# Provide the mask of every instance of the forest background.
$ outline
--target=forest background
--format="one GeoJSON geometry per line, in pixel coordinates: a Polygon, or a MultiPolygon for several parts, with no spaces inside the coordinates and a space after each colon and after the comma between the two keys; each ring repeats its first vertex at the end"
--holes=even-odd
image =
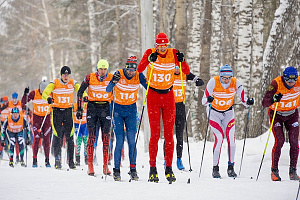
{"type": "MultiPolygon", "coordinates": [[[[300,57],[300,0],[151,0],[85,0],[1,0],[0,5],[0,96],[10,96],[15,91],[19,93],[19,99],[23,94],[24,88],[28,86],[35,90],[43,79],[52,80],[58,77],[62,66],[67,65],[72,69],[72,77],[80,83],[87,74],[95,71],[98,60],[102,58],[108,60],[110,65],[109,71],[112,73],[116,70],[124,67],[128,56],[136,55],[139,61],[143,55],[142,44],[142,30],[145,24],[141,22],[142,10],[151,11],[153,30],[150,31],[154,38],[157,33],[164,32],[170,37],[170,47],[175,48],[183,52],[192,72],[207,83],[209,79],[218,74],[220,66],[227,64],[233,67],[235,76],[242,82],[247,96],[255,98],[255,102],[250,111],[247,137],[256,137],[268,130],[269,124],[267,109],[262,109],[261,102],[271,80],[282,74],[283,69],[288,66],[293,66],[299,69],[300,57]],[[143,7],[147,1],[148,7],[143,7]]],[[[201,100],[205,86],[195,88],[194,83],[189,83],[186,92],[187,97],[186,108],[190,108],[190,114],[188,120],[188,134],[197,141],[204,139],[206,132],[206,114],[205,109],[201,104],[201,100]]],[[[244,139],[248,111],[237,98],[234,107],[236,114],[236,139],[244,139]]],[[[142,107],[143,96],[141,95],[137,106],[142,107]]]]}

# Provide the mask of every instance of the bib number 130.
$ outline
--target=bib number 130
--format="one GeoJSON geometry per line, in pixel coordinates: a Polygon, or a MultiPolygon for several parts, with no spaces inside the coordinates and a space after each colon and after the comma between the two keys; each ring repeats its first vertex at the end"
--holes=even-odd
{"type": "Polygon", "coordinates": [[[170,81],[171,77],[171,74],[153,74],[154,80],[156,82],[161,82],[170,81]]]}

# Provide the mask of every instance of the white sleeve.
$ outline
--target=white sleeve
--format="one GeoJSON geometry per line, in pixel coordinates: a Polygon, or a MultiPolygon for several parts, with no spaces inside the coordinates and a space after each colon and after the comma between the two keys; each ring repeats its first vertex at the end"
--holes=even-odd
{"type": "Polygon", "coordinates": [[[248,106],[246,103],[248,98],[245,96],[245,92],[243,86],[239,80],[236,80],[236,84],[237,90],[236,92],[240,99],[241,99],[242,103],[245,107],[249,107],[248,106]]]}
{"type": "Polygon", "coordinates": [[[206,88],[204,92],[204,94],[202,100],[202,105],[207,106],[209,105],[209,102],[207,100],[208,96],[212,96],[213,91],[215,86],[215,79],[213,78],[211,78],[207,84],[206,88]]]}

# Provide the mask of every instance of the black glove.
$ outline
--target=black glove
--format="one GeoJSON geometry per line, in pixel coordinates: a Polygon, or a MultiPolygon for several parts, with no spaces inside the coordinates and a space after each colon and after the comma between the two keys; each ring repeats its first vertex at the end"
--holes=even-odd
{"type": "Polygon", "coordinates": [[[77,110],[76,117],[78,119],[82,119],[83,111],[83,109],[82,108],[78,108],[77,110]]]}
{"type": "Polygon", "coordinates": [[[30,136],[28,134],[26,140],[26,145],[29,145],[30,143],[30,136]]]}
{"type": "Polygon", "coordinates": [[[155,62],[156,61],[159,54],[156,52],[152,53],[151,53],[148,58],[148,61],[151,62],[155,62]]]}
{"type": "Polygon", "coordinates": [[[248,98],[246,104],[249,105],[249,106],[254,104],[254,99],[252,98],[248,98]]]}
{"type": "Polygon", "coordinates": [[[215,97],[209,96],[207,99],[208,102],[211,103],[213,102],[214,98],[215,97]]]}
{"type": "Polygon", "coordinates": [[[195,82],[196,84],[196,86],[200,86],[204,85],[204,83],[202,79],[198,78],[197,78],[195,82]]]}
{"type": "Polygon", "coordinates": [[[3,139],[1,142],[1,146],[4,147],[5,147],[5,141],[3,139]]]}
{"type": "Polygon", "coordinates": [[[86,102],[88,102],[88,96],[84,96],[86,97],[83,97],[83,101],[86,102]]]}
{"type": "Polygon", "coordinates": [[[54,101],[55,100],[51,97],[49,97],[47,98],[48,104],[52,104],[54,101]]]}
{"type": "Polygon", "coordinates": [[[120,79],[120,73],[116,73],[118,72],[114,73],[112,80],[112,83],[116,84],[120,79]]]}
{"type": "Polygon", "coordinates": [[[273,102],[279,102],[281,99],[283,95],[280,93],[279,94],[275,94],[273,97],[273,102]]]}
{"type": "Polygon", "coordinates": [[[179,62],[183,62],[184,61],[184,57],[183,52],[182,54],[179,50],[176,54],[177,55],[177,59],[179,62]]]}
{"type": "Polygon", "coordinates": [[[24,95],[28,95],[29,91],[29,86],[25,88],[24,91],[24,95]]]}

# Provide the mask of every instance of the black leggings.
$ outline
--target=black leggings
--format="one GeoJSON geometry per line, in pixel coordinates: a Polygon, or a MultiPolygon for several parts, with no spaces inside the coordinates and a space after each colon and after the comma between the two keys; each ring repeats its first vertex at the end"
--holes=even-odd
{"type": "Polygon", "coordinates": [[[185,124],[185,115],[186,117],[185,110],[185,106],[182,101],[178,103],[175,103],[176,109],[175,126],[175,130],[177,143],[176,146],[177,158],[182,158],[183,144],[183,135],[185,124]]]}
{"type": "Polygon", "coordinates": [[[66,138],[66,139],[68,146],[67,152],[68,150],[69,163],[73,162],[74,150],[74,139],[73,141],[74,128],[73,119],[72,108],[60,109],[62,108],[53,108],[53,112],[52,119],[53,123],[52,125],[53,129],[53,133],[55,137],[54,142],[53,140],[54,151],[54,155],[56,159],[59,158],[60,160],[61,156],[61,149],[63,142],[63,138],[65,134],[66,138]]]}

